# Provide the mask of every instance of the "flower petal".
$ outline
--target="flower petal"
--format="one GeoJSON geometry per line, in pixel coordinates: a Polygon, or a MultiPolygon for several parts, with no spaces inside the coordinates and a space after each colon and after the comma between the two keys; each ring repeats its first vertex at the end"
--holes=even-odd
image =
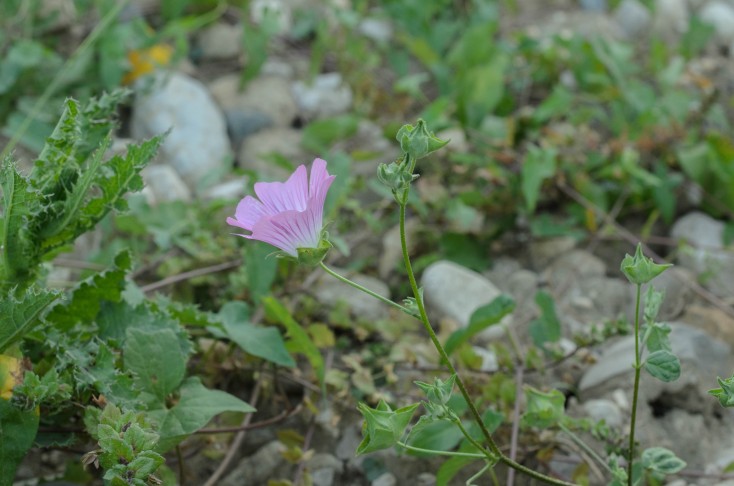
{"type": "MultiPolygon", "coordinates": [[[[313,197],[317,190],[320,185],[326,181],[326,179],[330,177],[328,172],[326,168],[327,163],[323,159],[317,158],[313,161],[311,168],[309,187],[309,197],[313,197]]],[[[331,176],[332,178],[335,176],[331,176]]]]}
{"type": "Polygon", "coordinates": [[[319,243],[321,227],[317,225],[314,212],[311,208],[305,211],[285,211],[271,217],[264,217],[254,226],[251,238],[263,241],[279,248],[293,256],[297,256],[296,248],[317,248],[319,243]]]}
{"type": "Polygon", "coordinates": [[[304,165],[300,165],[289,178],[285,183],[277,182],[259,182],[254,185],[254,191],[267,210],[268,214],[273,215],[283,211],[293,210],[302,211],[306,209],[308,201],[308,187],[307,170],[304,165]]]}
{"type": "Polygon", "coordinates": [[[258,200],[251,196],[247,196],[239,202],[235,212],[236,224],[230,223],[228,217],[228,224],[241,227],[249,231],[251,231],[256,222],[264,216],[269,214],[265,206],[258,200]]]}

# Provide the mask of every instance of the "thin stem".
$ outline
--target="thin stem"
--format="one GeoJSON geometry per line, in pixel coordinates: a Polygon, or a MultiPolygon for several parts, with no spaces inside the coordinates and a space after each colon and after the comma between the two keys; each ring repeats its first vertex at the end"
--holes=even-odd
{"type": "Polygon", "coordinates": [[[491,467],[489,463],[487,463],[474,475],[469,478],[466,482],[466,486],[474,486],[474,480],[478,479],[479,478],[491,467]]]}
{"type": "Polygon", "coordinates": [[[613,472],[609,466],[594,450],[572,431],[568,428],[561,422],[558,423],[559,427],[563,432],[567,434],[572,441],[583,450],[591,457],[604,467],[611,475],[613,472]]]}
{"type": "Polygon", "coordinates": [[[477,453],[462,452],[452,451],[446,451],[427,449],[415,447],[400,441],[396,443],[407,450],[420,453],[427,453],[435,455],[462,457],[482,459],[486,459],[487,458],[485,454],[477,453]]]}
{"type": "MultiPolygon", "coordinates": [[[[490,468],[489,471],[490,476],[492,480],[493,486],[500,486],[500,483],[497,476],[496,472],[495,472],[494,468],[490,468]]],[[[514,471],[514,468],[509,470],[514,471]]]]}
{"type": "Polygon", "coordinates": [[[494,464],[498,459],[498,457],[493,455],[490,451],[488,451],[475,439],[470,435],[463,425],[460,419],[457,419],[452,422],[457,426],[468,441],[478,449],[483,451],[485,457],[494,464]]]}
{"type": "Polygon", "coordinates": [[[628,486],[632,486],[633,482],[632,475],[635,442],[634,438],[635,434],[635,429],[637,405],[639,389],[639,385],[641,369],[639,343],[639,319],[641,292],[641,284],[637,284],[636,295],[635,318],[635,328],[634,332],[635,336],[635,373],[631,416],[629,440],[628,480],[628,486]]]}
{"type": "Polygon", "coordinates": [[[406,204],[400,204],[399,227],[404,263],[419,312],[420,320],[428,333],[431,340],[451,374],[456,376],[456,383],[469,408],[472,417],[479,427],[492,453],[502,462],[508,466],[536,479],[551,484],[567,486],[572,484],[543,474],[526,467],[503,454],[492,437],[485,425],[461,378],[456,371],[445,350],[436,335],[427,316],[426,310],[415,278],[407,248],[405,227],[406,215],[406,204]]]}
{"type": "Polygon", "coordinates": [[[341,281],[383,302],[399,309],[402,311],[412,315],[411,311],[405,307],[387,298],[368,289],[337,273],[331,269],[322,262],[320,262],[320,266],[329,274],[341,281]]]}

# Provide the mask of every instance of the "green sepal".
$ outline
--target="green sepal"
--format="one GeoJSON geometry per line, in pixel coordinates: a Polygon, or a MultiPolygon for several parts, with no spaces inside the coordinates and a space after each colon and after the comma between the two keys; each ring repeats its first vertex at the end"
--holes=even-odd
{"type": "Polygon", "coordinates": [[[387,403],[381,400],[374,409],[363,403],[358,403],[358,409],[364,418],[363,429],[363,440],[358,447],[356,453],[360,455],[392,447],[400,440],[414,413],[419,404],[413,404],[393,411],[387,403]]]}
{"type": "Polygon", "coordinates": [[[400,143],[402,151],[415,160],[424,157],[448,144],[449,140],[442,140],[435,136],[433,132],[428,129],[424,120],[419,119],[415,127],[409,124],[401,126],[396,135],[396,139],[400,143]]]}
{"type": "Polygon", "coordinates": [[[734,407],[734,376],[727,379],[717,378],[720,388],[709,390],[708,393],[716,397],[723,407],[734,407]]]}
{"type": "Polygon", "coordinates": [[[414,382],[426,395],[431,404],[446,405],[451,397],[456,378],[456,375],[451,375],[448,380],[444,381],[439,378],[435,378],[433,384],[417,381],[414,382]]]}
{"type": "Polygon", "coordinates": [[[297,248],[298,257],[297,258],[298,263],[309,266],[318,266],[323,260],[328,252],[332,247],[332,245],[328,238],[328,233],[323,230],[318,246],[315,248],[297,248]]]}
{"type": "Polygon", "coordinates": [[[644,256],[642,252],[642,245],[638,244],[634,257],[627,254],[621,264],[621,270],[630,282],[637,285],[641,285],[649,282],[658,276],[673,264],[655,264],[652,259],[644,256]]]}
{"type": "Polygon", "coordinates": [[[541,428],[546,428],[556,424],[564,415],[564,410],[565,396],[558,390],[552,390],[548,393],[544,393],[530,386],[524,386],[527,405],[526,410],[522,417],[522,424],[529,426],[541,428]]]}

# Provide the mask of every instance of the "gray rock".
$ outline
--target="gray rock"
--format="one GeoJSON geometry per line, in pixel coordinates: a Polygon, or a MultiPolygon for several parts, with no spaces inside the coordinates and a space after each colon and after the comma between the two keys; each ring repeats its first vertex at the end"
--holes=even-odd
{"type": "Polygon", "coordinates": [[[234,147],[239,147],[242,141],[249,136],[273,125],[273,121],[271,117],[258,111],[254,111],[235,109],[231,109],[224,112],[227,123],[228,132],[231,140],[234,147]]]}
{"type": "Polygon", "coordinates": [[[249,184],[248,178],[244,177],[243,178],[233,179],[213,186],[205,191],[202,196],[204,199],[211,200],[218,199],[231,200],[240,199],[244,197],[249,184]]]}
{"type": "Polygon", "coordinates": [[[690,20],[690,12],[686,0],[656,0],[653,9],[653,15],[652,30],[666,39],[671,40],[678,39],[681,34],[687,31],[690,20]]]}
{"type": "Polygon", "coordinates": [[[223,110],[232,111],[238,111],[253,119],[255,113],[259,113],[271,120],[273,125],[277,127],[291,127],[298,114],[298,108],[291,94],[289,81],[281,76],[267,75],[262,75],[250,81],[244,88],[240,91],[240,76],[236,74],[230,74],[218,78],[209,85],[212,95],[223,110]]]}
{"type": "Polygon", "coordinates": [[[477,346],[473,346],[472,348],[475,354],[481,358],[482,362],[479,369],[484,372],[494,372],[499,370],[499,365],[496,353],[489,349],[483,347],[477,346]]]}
{"type": "Polygon", "coordinates": [[[169,165],[157,164],[146,167],[142,172],[142,175],[145,185],[151,189],[155,204],[156,203],[175,201],[191,201],[191,191],[181,178],[176,170],[169,165]]]}
{"type": "Polygon", "coordinates": [[[180,73],[169,73],[156,76],[150,90],[139,90],[134,102],[131,129],[133,136],[138,139],[146,138],[163,133],[171,129],[159,152],[159,161],[171,165],[191,188],[195,190],[199,189],[203,181],[211,182],[211,177],[222,173],[228,169],[231,152],[224,117],[205,88],[199,81],[180,73]]]}
{"type": "MultiPolygon", "coordinates": [[[[373,321],[383,319],[388,316],[388,305],[367,294],[344,283],[325,273],[317,281],[314,290],[317,300],[329,306],[333,306],[339,303],[346,303],[354,316],[360,319],[373,321]]],[[[389,298],[390,294],[388,286],[380,280],[366,275],[354,274],[342,269],[334,268],[334,271],[360,285],[380,295],[389,298]]]]}
{"type": "Polygon", "coordinates": [[[240,25],[234,25],[220,22],[212,25],[202,30],[197,37],[197,43],[201,53],[202,58],[216,60],[233,58],[238,56],[242,51],[242,43],[243,27],[240,25]]]}
{"type": "Polygon", "coordinates": [[[433,473],[425,472],[418,475],[417,479],[416,486],[436,486],[437,482],[437,478],[433,473]]]}
{"type": "Polygon", "coordinates": [[[278,22],[278,27],[277,32],[283,34],[288,32],[292,29],[293,23],[293,14],[291,8],[292,0],[288,1],[280,0],[254,0],[249,3],[250,11],[250,16],[253,22],[258,25],[262,23],[266,15],[273,15],[277,16],[278,22]]]}
{"type": "MultiPolygon", "coordinates": [[[[462,327],[468,327],[472,313],[480,307],[490,302],[501,294],[498,288],[489,280],[476,272],[450,261],[440,261],[432,264],[424,270],[421,281],[424,291],[425,304],[440,318],[450,318],[462,327]]],[[[505,335],[502,326],[491,326],[480,333],[478,337],[485,340],[497,338],[505,335]]],[[[501,321],[501,325],[510,325],[512,321],[512,316],[507,316],[501,321]]]]}
{"type": "Polygon", "coordinates": [[[341,474],[344,468],[343,462],[331,454],[325,453],[317,453],[308,461],[307,465],[311,472],[312,481],[314,486],[331,486],[335,484],[335,479],[337,475],[341,474]]]}
{"type": "Polygon", "coordinates": [[[336,455],[341,461],[354,459],[356,451],[362,440],[362,423],[361,422],[348,425],[342,429],[342,436],[336,447],[336,455]]]}
{"type": "Polygon", "coordinates": [[[623,423],[622,413],[619,407],[612,400],[604,399],[591,399],[583,404],[583,408],[590,418],[596,421],[604,420],[607,425],[614,428],[620,428],[623,423]]]}
{"type": "Polygon", "coordinates": [[[561,255],[571,251],[576,246],[576,242],[572,237],[562,236],[557,237],[538,239],[532,240],[529,244],[529,251],[532,262],[536,270],[544,268],[561,255]]]}
{"type": "Polygon", "coordinates": [[[449,140],[449,143],[446,145],[445,150],[457,153],[466,153],[470,151],[470,146],[466,137],[466,135],[463,129],[457,127],[455,128],[447,128],[435,134],[440,140],[449,140]]]}
{"type": "Polygon", "coordinates": [[[397,478],[393,474],[389,472],[385,472],[377,478],[371,482],[371,486],[397,486],[397,478]]]}
{"type": "Polygon", "coordinates": [[[282,454],[286,449],[285,445],[278,441],[271,441],[252,455],[241,460],[231,473],[226,476],[219,484],[222,486],[241,486],[243,483],[243,478],[247,478],[247,484],[257,484],[262,483],[268,480],[286,476],[284,469],[288,469],[288,464],[282,454]]]}
{"type": "Polygon", "coordinates": [[[695,272],[701,283],[715,294],[722,297],[731,296],[734,292],[734,252],[724,248],[723,241],[724,223],[716,220],[702,213],[694,212],[681,217],[673,226],[671,236],[675,239],[688,244],[680,248],[678,255],[678,264],[695,272]]]}
{"type": "Polygon", "coordinates": [[[647,32],[652,19],[652,13],[638,0],[624,0],[618,7],[614,13],[614,17],[624,31],[628,38],[633,39],[643,35],[647,32]]]}
{"type": "Polygon", "coordinates": [[[366,37],[378,43],[387,43],[393,38],[393,31],[392,26],[388,21],[372,18],[366,18],[358,24],[357,28],[360,33],[366,37]]]}
{"type": "MultiPolygon", "coordinates": [[[[682,315],[688,305],[692,303],[694,297],[694,293],[690,283],[695,280],[695,276],[685,268],[674,266],[665,271],[653,281],[650,283],[656,291],[664,292],[665,296],[658,315],[657,321],[666,321],[673,320],[682,315]]],[[[633,285],[628,285],[629,291],[629,299],[627,316],[632,323],[634,319],[635,295],[636,290],[633,285]]],[[[642,298],[640,315],[642,316],[644,312],[644,298],[650,284],[642,286],[642,298]]]]}
{"type": "Polygon", "coordinates": [[[300,131],[288,128],[275,128],[259,132],[245,139],[240,148],[237,161],[239,166],[244,169],[255,170],[266,178],[274,180],[286,179],[291,172],[287,169],[274,163],[271,157],[276,154],[288,160],[295,167],[301,164],[310,164],[313,159],[306,156],[300,145],[302,135],[300,131]]]}
{"type": "Polygon", "coordinates": [[[343,80],[341,74],[334,72],[319,75],[310,83],[295,81],[292,86],[292,93],[297,105],[307,118],[319,118],[333,116],[346,112],[351,107],[353,95],[351,89],[343,80]]]}
{"type": "MultiPolygon", "coordinates": [[[[665,384],[669,389],[678,389],[688,383],[684,378],[691,378],[694,370],[698,370],[709,376],[722,376],[731,372],[728,364],[731,360],[730,347],[725,344],[713,339],[706,333],[681,322],[672,322],[671,327],[670,340],[673,351],[681,360],[683,372],[680,379],[676,382],[665,384]]],[[[603,353],[597,362],[586,371],[579,384],[579,391],[582,393],[599,386],[609,385],[611,379],[621,375],[631,376],[633,371],[632,366],[634,362],[634,336],[630,335],[620,339],[605,348],[603,353]]],[[[690,398],[697,400],[696,396],[690,398]]]]}
{"type": "Polygon", "coordinates": [[[543,272],[544,281],[545,279],[553,289],[561,289],[567,287],[574,282],[576,282],[585,277],[601,277],[605,275],[606,271],[606,266],[602,260],[590,253],[584,250],[576,249],[562,254],[551,262],[550,266],[543,272]]]}
{"type": "Polygon", "coordinates": [[[580,0],[581,7],[585,10],[596,12],[605,12],[607,9],[607,4],[606,0],[580,0]]]}
{"type": "Polygon", "coordinates": [[[713,1],[706,4],[701,10],[699,14],[702,21],[710,24],[714,27],[716,38],[718,42],[729,47],[734,47],[734,6],[723,1],[713,1]]]}

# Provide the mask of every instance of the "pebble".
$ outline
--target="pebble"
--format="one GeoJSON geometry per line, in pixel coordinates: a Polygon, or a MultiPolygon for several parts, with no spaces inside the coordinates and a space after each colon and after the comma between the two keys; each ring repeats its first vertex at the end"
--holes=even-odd
{"type": "Polygon", "coordinates": [[[686,0],[656,0],[653,7],[654,16],[653,17],[652,27],[653,31],[667,39],[672,40],[676,39],[689,28],[690,14],[686,0]]]}
{"type": "MultiPolygon", "coordinates": [[[[427,306],[431,308],[440,318],[449,318],[457,322],[462,328],[468,326],[473,312],[480,307],[489,303],[501,294],[500,290],[489,280],[480,274],[453,262],[443,260],[432,264],[424,270],[421,280],[421,284],[424,290],[424,298],[427,306]]],[[[493,325],[478,334],[481,339],[488,340],[498,338],[505,335],[501,325],[493,325]]],[[[509,326],[512,322],[512,316],[506,316],[500,323],[509,326]]]]}
{"type": "Polygon", "coordinates": [[[173,167],[163,164],[156,164],[146,167],[142,172],[142,177],[146,187],[150,188],[154,199],[154,203],[159,203],[175,201],[182,201],[189,202],[192,198],[191,191],[173,167]]]}
{"type": "MultiPolygon", "coordinates": [[[[157,74],[150,89],[139,89],[134,101],[131,128],[132,135],[138,139],[148,138],[171,130],[162,145],[158,156],[160,162],[168,164],[174,168],[191,189],[196,190],[200,188],[202,180],[210,179],[212,175],[222,174],[228,169],[231,158],[231,151],[224,118],[208,91],[200,82],[186,75],[174,72],[157,74]]],[[[140,83],[148,80],[141,78],[140,83]]]]}
{"type": "Polygon", "coordinates": [[[734,48],[734,6],[722,1],[713,1],[706,4],[701,10],[699,14],[701,20],[712,25],[714,27],[717,40],[728,47],[734,48]]]}
{"type": "Polygon", "coordinates": [[[273,124],[273,119],[268,115],[255,110],[239,109],[227,109],[224,113],[227,123],[228,133],[234,147],[239,147],[243,140],[247,137],[264,129],[271,127],[273,124]]]}
{"type": "Polygon", "coordinates": [[[311,478],[314,486],[331,486],[335,484],[335,478],[343,472],[344,468],[343,462],[331,454],[325,453],[317,453],[307,463],[308,467],[311,472],[311,478]]]}
{"type": "Polygon", "coordinates": [[[242,177],[217,184],[207,189],[203,194],[203,198],[209,200],[221,199],[224,200],[232,200],[244,198],[245,193],[249,186],[249,179],[245,177],[242,177]]]}
{"type": "Polygon", "coordinates": [[[197,37],[197,42],[201,57],[204,59],[217,60],[233,58],[237,57],[241,53],[242,47],[243,26],[239,25],[234,25],[220,22],[212,25],[202,30],[197,37]]]}
{"type": "Polygon", "coordinates": [[[292,84],[292,93],[297,105],[308,119],[322,118],[337,115],[348,111],[352,104],[353,97],[351,89],[344,81],[340,73],[333,72],[316,76],[310,83],[298,80],[292,84]]]}
{"type": "Polygon", "coordinates": [[[303,134],[298,130],[287,128],[274,128],[259,132],[245,139],[242,144],[239,151],[237,161],[239,167],[256,171],[266,179],[273,180],[284,180],[289,176],[291,171],[272,161],[272,155],[277,154],[288,160],[294,168],[301,164],[310,164],[314,157],[309,158],[301,148],[300,144],[303,134]]]}
{"type": "Polygon", "coordinates": [[[387,21],[371,18],[366,18],[358,24],[357,28],[360,33],[366,37],[378,43],[387,43],[393,38],[393,29],[391,24],[387,21]]]}
{"type": "Polygon", "coordinates": [[[377,478],[371,482],[371,486],[397,486],[397,478],[393,474],[389,472],[385,472],[377,478]]]}
{"type": "Polygon", "coordinates": [[[614,13],[614,18],[622,28],[629,39],[634,39],[643,35],[647,32],[650,23],[652,19],[652,15],[649,9],[644,6],[639,0],[623,0],[614,13]]]}
{"type": "Polygon", "coordinates": [[[604,420],[609,427],[620,428],[623,423],[623,419],[621,410],[613,401],[605,399],[592,399],[583,403],[583,408],[592,420],[599,421],[604,420]]]}
{"type": "Polygon", "coordinates": [[[675,222],[671,231],[671,237],[686,244],[679,249],[677,260],[680,265],[696,273],[703,285],[717,295],[721,297],[727,297],[734,294],[734,253],[723,248],[723,237],[725,224],[712,218],[704,213],[693,212],[684,216],[675,222]]]}
{"type": "Polygon", "coordinates": [[[278,27],[277,32],[281,34],[289,32],[292,28],[293,24],[293,15],[290,5],[291,1],[277,0],[254,0],[249,3],[250,9],[250,17],[255,24],[261,24],[267,15],[275,14],[278,19],[278,27]]]}
{"type": "Polygon", "coordinates": [[[529,243],[529,251],[532,263],[536,269],[541,269],[546,267],[555,259],[561,255],[571,251],[575,247],[576,243],[575,238],[565,236],[557,237],[534,239],[529,243]]]}
{"type": "Polygon", "coordinates": [[[266,481],[270,479],[274,479],[282,476],[284,472],[283,467],[287,465],[286,461],[282,454],[286,450],[286,446],[276,440],[268,443],[251,456],[243,458],[233,470],[218,484],[221,486],[241,486],[243,478],[247,478],[248,484],[258,484],[266,481]]]}
{"type": "MultiPolygon", "coordinates": [[[[262,75],[250,81],[240,91],[240,74],[229,74],[216,79],[209,85],[212,95],[222,109],[229,112],[238,111],[242,113],[245,118],[253,119],[256,113],[262,115],[264,120],[276,127],[291,127],[298,116],[298,108],[290,91],[290,84],[288,80],[280,76],[270,75],[262,75]]],[[[250,125],[254,122],[250,121],[250,125]]]]}

